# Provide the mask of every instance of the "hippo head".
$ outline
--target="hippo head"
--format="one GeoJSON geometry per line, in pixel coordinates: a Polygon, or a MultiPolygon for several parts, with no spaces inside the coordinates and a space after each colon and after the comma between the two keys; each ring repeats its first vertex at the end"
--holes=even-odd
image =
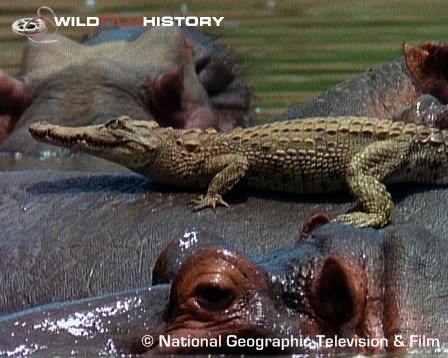
{"type": "MultiPolygon", "coordinates": [[[[163,327],[152,334],[156,338],[151,350],[158,353],[257,353],[262,346],[264,353],[312,352],[318,349],[331,352],[339,350],[332,347],[321,347],[318,336],[332,337],[336,335],[347,338],[371,336],[379,338],[380,331],[371,309],[378,308],[377,299],[381,293],[380,288],[369,282],[366,269],[362,262],[339,254],[323,254],[315,245],[314,240],[284,249],[262,258],[250,257],[214,240],[208,240],[185,253],[185,237],[206,237],[203,231],[192,231],[172,243],[162,254],[156,264],[154,275],[154,283],[171,282],[170,298],[163,315],[163,327]],[[293,344],[279,347],[276,343],[283,339],[284,344],[293,344]],[[193,345],[204,340],[201,348],[193,345]],[[288,337],[295,337],[298,341],[287,341],[288,337]],[[182,341],[186,342],[181,347],[177,344],[182,341]]],[[[361,235],[370,240],[369,235],[361,235]]]]}
{"type": "Polygon", "coordinates": [[[94,42],[95,37],[82,44],[59,35],[56,42],[48,44],[28,43],[24,54],[21,79],[15,79],[0,71],[0,141],[3,149],[14,151],[32,151],[46,147],[29,140],[27,129],[29,124],[42,120],[56,124],[75,126],[102,123],[111,118],[124,114],[143,120],[155,120],[164,126],[172,126],[177,128],[210,127],[225,131],[237,125],[244,125],[249,111],[250,94],[248,90],[234,72],[233,66],[224,52],[207,37],[194,30],[175,27],[150,28],[131,41],[121,39],[114,41],[94,42]]]}
{"type": "Polygon", "coordinates": [[[448,48],[447,44],[435,42],[426,42],[418,46],[414,46],[408,43],[404,45],[404,54],[407,67],[412,75],[417,86],[423,93],[427,93],[433,95],[444,104],[448,104],[448,74],[447,70],[448,56],[448,48]]]}
{"type": "Polygon", "coordinates": [[[39,352],[77,355],[102,354],[242,353],[358,353],[396,351],[410,348],[420,334],[440,339],[438,349],[448,349],[447,339],[445,253],[434,250],[436,244],[424,230],[416,234],[416,241],[408,236],[409,228],[385,238],[374,229],[362,229],[336,224],[327,224],[299,242],[261,257],[251,257],[236,250],[202,230],[188,230],[170,244],[160,256],[155,266],[152,287],[96,298],[35,308],[0,319],[0,348],[0,354],[39,352]]]}

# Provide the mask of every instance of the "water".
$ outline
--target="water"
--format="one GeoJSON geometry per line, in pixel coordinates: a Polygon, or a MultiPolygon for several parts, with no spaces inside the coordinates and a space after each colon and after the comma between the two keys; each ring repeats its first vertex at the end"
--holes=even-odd
{"type": "MultiPolygon", "coordinates": [[[[236,59],[242,64],[239,69],[254,90],[258,119],[264,119],[291,106],[308,100],[326,88],[370,67],[400,56],[402,46],[405,41],[415,44],[430,40],[444,41],[448,39],[448,28],[446,24],[448,9],[445,1],[373,1],[317,1],[313,0],[297,1],[274,0],[248,1],[222,0],[216,3],[204,0],[190,1],[154,1],[142,6],[140,0],[118,1],[87,0],[73,1],[63,0],[46,4],[59,15],[85,16],[86,11],[90,16],[131,13],[146,16],[158,16],[166,14],[205,16],[224,16],[223,26],[204,29],[208,33],[218,36],[218,42],[231,46],[236,59]]],[[[11,32],[11,23],[18,18],[33,16],[43,3],[35,0],[24,2],[13,0],[2,0],[0,6],[0,68],[11,74],[18,74],[21,52],[27,39],[11,32]]],[[[60,28],[59,33],[79,39],[89,30],[85,28],[60,28]]]]}

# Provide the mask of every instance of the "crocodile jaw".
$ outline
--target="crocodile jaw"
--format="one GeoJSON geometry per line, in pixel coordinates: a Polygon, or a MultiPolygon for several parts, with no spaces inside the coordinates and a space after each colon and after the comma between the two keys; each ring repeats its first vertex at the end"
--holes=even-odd
{"type": "Polygon", "coordinates": [[[38,141],[90,154],[113,162],[124,166],[134,171],[138,171],[150,164],[153,159],[151,154],[159,144],[157,138],[150,134],[151,128],[146,123],[140,131],[140,135],[136,135],[134,130],[128,132],[123,130],[122,128],[116,129],[108,127],[111,121],[105,124],[82,127],[63,127],[43,122],[33,124],[29,127],[29,131],[32,137],[38,141]]]}

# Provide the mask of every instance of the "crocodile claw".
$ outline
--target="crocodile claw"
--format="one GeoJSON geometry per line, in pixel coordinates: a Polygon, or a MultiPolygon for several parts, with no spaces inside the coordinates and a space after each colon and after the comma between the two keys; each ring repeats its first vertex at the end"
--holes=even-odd
{"type": "Polygon", "coordinates": [[[190,204],[194,205],[193,209],[194,211],[198,211],[208,207],[210,207],[214,210],[215,210],[217,205],[221,205],[229,208],[229,204],[225,201],[223,200],[221,195],[217,194],[214,195],[206,195],[205,198],[202,194],[198,199],[194,199],[190,201],[190,204]]]}

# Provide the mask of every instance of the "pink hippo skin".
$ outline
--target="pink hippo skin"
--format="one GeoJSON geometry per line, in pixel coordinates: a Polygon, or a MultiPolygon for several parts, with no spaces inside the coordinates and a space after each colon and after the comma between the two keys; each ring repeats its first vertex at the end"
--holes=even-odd
{"type": "Polygon", "coordinates": [[[51,148],[31,140],[27,130],[30,124],[39,121],[75,126],[99,123],[122,114],[145,120],[156,119],[161,125],[179,128],[199,127],[204,128],[212,127],[225,132],[238,125],[247,126],[250,107],[250,92],[240,78],[236,77],[233,65],[222,49],[213,43],[212,39],[194,29],[173,27],[159,28],[155,27],[145,31],[141,28],[121,29],[101,29],[89,36],[84,43],[78,43],[62,36],[57,36],[57,42],[43,45],[29,42],[24,52],[21,76],[16,79],[0,71],[0,150],[16,152],[38,152],[51,148]]]}

